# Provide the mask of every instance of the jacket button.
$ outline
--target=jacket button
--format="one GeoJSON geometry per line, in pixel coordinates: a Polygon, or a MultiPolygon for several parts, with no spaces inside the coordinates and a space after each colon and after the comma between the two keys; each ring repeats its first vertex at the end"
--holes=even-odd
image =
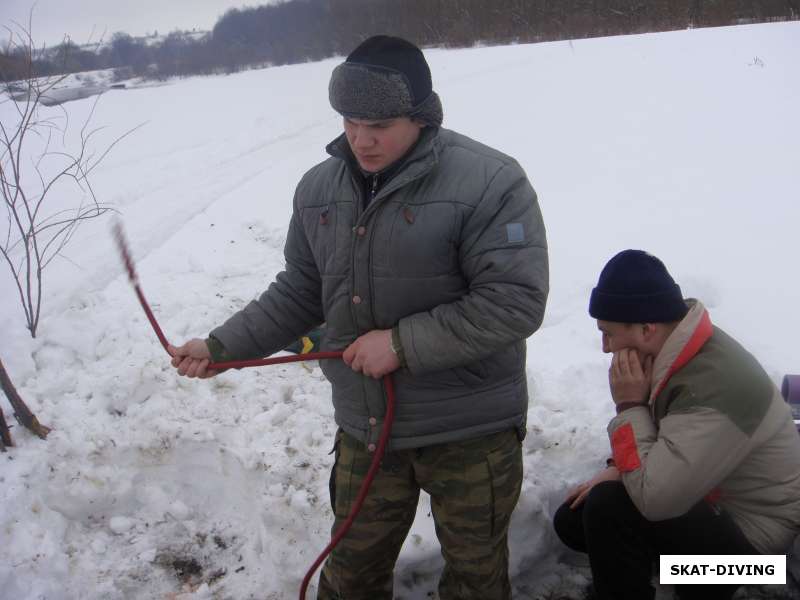
{"type": "Polygon", "coordinates": [[[371,426],[375,426],[377,423],[377,419],[374,417],[370,417],[369,419],[369,423],[371,426]]]}
{"type": "Polygon", "coordinates": [[[367,447],[367,449],[370,453],[375,452],[376,448],[376,446],[374,443],[370,443],[367,447]]]}
{"type": "Polygon", "coordinates": [[[353,304],[359,305],[362,301],[361,297],[357,295],[354,295],[352,299],[353,304]]]}
{"type": "Polygon", "coordinates": [[[366,233],[366,227],[364,226],[359,226],[356,231],[358,236],[364,236],[366,233]]]}

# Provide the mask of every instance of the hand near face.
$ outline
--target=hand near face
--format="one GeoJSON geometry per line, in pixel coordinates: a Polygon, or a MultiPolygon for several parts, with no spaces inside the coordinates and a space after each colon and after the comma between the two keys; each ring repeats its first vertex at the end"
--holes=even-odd
{"type": "Polygon", "coordinates": [[[653,363],[653,357],[649,355],[645,357],[643,365],[640,360],[638,352],[630,348],[623,348],[613,354],[612,362],[609,371],[609,383],[612,397],[615,404],[628,403],[641,403],[647,401],[650,391],[653,363]]]}
{"type": "Polygon", "coordinates": [[[400,367],[400,362],[397,356],[391,349],[391,330],[373,330],[359,337],[344,351],[343,358],[344,362],[354,370],[372,378],[380,379],[385,375],[394,371],[400,367]]]}

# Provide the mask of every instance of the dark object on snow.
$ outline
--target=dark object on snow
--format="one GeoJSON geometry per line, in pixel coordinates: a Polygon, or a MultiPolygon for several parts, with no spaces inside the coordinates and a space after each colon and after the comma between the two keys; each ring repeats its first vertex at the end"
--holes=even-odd
{"type": "Polygon", "coordinates": [[[782,387],[782,394],[784,398],[789,404],[792,411],[794,422],[800,432],[800,375],[792,375],[786,374],[783,380],[782,387]]]}
{"type": "MultiPolygon", "coordinates": [[[[8,398],[14,410],[14,415],[18,422],[42,439],[46,438],[51,429],[39,423],[37,419],[29,409],[17,392],[0,359],[0,387],[8,398]]],[[[2,447],[7,446],[13,446],[9,431],[4,418],[0,419],[0,426],[2,437],[2,447]]]]}
{"type": "Polygon", "coordinates": [[[0,451],[5,452],[5,448],[8,446],[13,446],[13,443],[11,439],[10,432],[3,413],[1,408],[0,411],[0,451]]]}

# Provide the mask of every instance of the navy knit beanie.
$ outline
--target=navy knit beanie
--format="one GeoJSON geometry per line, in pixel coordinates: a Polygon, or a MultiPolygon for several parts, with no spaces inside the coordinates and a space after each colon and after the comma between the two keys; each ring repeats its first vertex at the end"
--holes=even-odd
{"type": "Polygon", "coordinates": [[[601,272],[597,286],[592,291],[589,306],[589,313],[593,318],[606,321],[630,323],[654,323],[678,321],[686,315],[688,308],[683,299],[680,288],[671,277],[663,263],[656,257],[641,250],[624,250],[611,258],[601,272]]]}
{"type": "Polygon", "coordinates": [[[381,120],[404,116],[411,117],[427,125],[438,127],[442,124],[443,114],[440,99],[433,90],[430,70],[422,52],[417,46],[401,38],[383,35],[379,35],[366,39],[347,57],[346,61],[334,69],[329,85],[329,99],[333,108],[345,117],[369,120],[381,120]]]}

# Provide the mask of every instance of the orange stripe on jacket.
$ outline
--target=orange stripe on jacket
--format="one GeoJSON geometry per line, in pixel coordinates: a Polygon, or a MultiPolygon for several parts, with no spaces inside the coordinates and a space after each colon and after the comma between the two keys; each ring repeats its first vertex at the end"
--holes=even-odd
{"type": "Polygon", "coordinates": [[[704,311],[701,319],[691,337],[678,356],[670,367],[667,373],[660,383],[658,389],[652,396],[654,398],[658,396],[664,388],[671,377],[684,366],[694,357],[713,334],[713,327],[708,312],[704,311]]]}
{"type": "Polygon", "coordinates": [[[641,465],[632,424],[627,423],[613,431],[611,442],[615,465],[620,472],[629,472],[638,469],[641,465]]]}

